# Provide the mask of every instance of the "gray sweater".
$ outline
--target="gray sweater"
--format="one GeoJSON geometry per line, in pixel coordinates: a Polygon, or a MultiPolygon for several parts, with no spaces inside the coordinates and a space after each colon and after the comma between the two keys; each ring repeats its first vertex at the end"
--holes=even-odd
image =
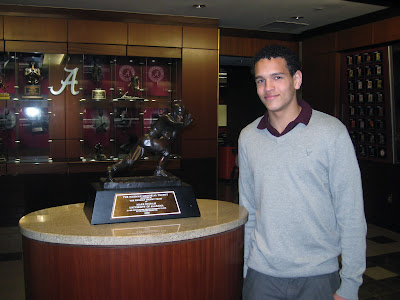
{"type": "Polygon", "coordinates": [[[248,267],[270,276],[288,278],[313,276],[331,273],[339,269],[338,256],[342,257],[341,284],[337,294],[347,299],[358,299],[358,289],[361,284],[366,261],[366,225],[363,207],[363,198],[360,172],[354,149],[346,128],[338,119],[313,109],[309,125],[301,123],[285,135],[278,137],[271,135],[267,129],[256,129],[261,117],[243,129],[239,138],[239,182],[240,202],[249,212],[249,219],[245,228],[245,275],[248,267]]]}

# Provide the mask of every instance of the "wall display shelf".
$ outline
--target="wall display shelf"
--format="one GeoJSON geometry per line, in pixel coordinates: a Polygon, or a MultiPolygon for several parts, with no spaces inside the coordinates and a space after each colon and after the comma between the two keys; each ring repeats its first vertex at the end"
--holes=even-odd
{"type": "MultiPolygon", "coordinates": [[[[161,115],[169,113],[172,105],[181,98],[180,75],[180,59],[174,58],[127,57],[104,55],[25,53],[5,53],[0,53],[0,154],[3,162],[44,162],[61,161],[80,162],[113,161],[123,158],[135,143],[161,115]],[[54,152],[53,141],[64,146],[64,156],[54,152]]],[[[179,145],[172,144],[171,158],[179,158],[179,145]]],[[[153,157],[144,157],[145,161],[153,157]]]]}
{"type": "Polygon", "coordinates": [[[356,151],[357,157],[361,159],[384,162],[393,162],[392,145],[391,114],[388,51],[386,47],[358,51],[347,52],[343,54],[343,93],[342,98],[344,122],[348,129],[356,151]]]}

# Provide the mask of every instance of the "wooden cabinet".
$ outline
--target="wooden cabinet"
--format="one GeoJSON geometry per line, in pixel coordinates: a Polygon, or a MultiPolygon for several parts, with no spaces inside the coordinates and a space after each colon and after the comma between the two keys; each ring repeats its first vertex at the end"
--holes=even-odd
{"type": "Polygon", "coordinates": [[[219,35],[218,28],[211,28],[195,27],[183,26],[183,48],[188,48],[211,49],[219,49],[219,35]]]}
{"type": "Polygon", "coordinates": [[[152,46],[167,47],[182,47],[182,26],[166,25],[144,24],[130,23],[128,29],[128,45],[152,46]]]}
{"type": "Polygon", "coordinates": [[[127,40],[128,24],[120,22],[92,21],[93,20],[68,20],[68,41],[76,43],[92,43],[99,44],[122,45],[127,45],[127,40]]]}
{"type": "Polygon", "coordinates": [[[9,40],[41,41],[58,42],[67,42],[67,20],[63,19],[46,18],[24,17],[4,16],[4,40],[9,40]]]}

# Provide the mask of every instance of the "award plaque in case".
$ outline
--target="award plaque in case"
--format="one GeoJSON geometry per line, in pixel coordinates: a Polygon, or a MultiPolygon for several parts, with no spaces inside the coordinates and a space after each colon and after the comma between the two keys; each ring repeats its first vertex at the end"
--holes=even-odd
{"type": "Polygon", "coordinates": [[[92,99],[95,100],[102,100],[106,99],[106,94],[105,90],[104,90],[97,88],[94,90],[92,90],[92,99]]]}
{"type": "Polygon", "coordinates": [[[27,84],[24,88],[24,93],[23,98],[28,99],[42,99],[40,81],[41,76],[41,72],[40,68],[36,67],[35,63],[31,61],[31,67],[27,68],[25,68],[24,74],[27,84]]]}
{"type": "Polygon", "coordinates": [[[9,92],[8,94],[7,92],[7,88],[5,84],[5,82],[1,75],[0,76],[0,91],[2,90],[5,92],[1,93],[0,94],[0,100],[9,100],[10,98],[9,92]]]}
{"type": "Polygon", "coordinates": [[[101,80],[103,76],[102,68],[95,63],[94,64],[91,71],[91,77],[93,82],[95,86],[95,88],[96,89],[92,90],[92,99],[95,100],[105,100],[106,98],[106,92],[105,90],[101,88],[101,80]]]}

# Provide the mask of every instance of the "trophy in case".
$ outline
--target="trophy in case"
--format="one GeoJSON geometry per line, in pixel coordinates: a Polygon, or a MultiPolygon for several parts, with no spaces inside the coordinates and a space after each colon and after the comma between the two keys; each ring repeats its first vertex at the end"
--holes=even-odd
{"type": "Polygon", "coordinates": [[[95,89],[93,90],[92,91],[92,99],[95,100],[102,100],[106,99],[106,94],[105,90],[100,88],[101,84],[102,72],[102,68],[95,63],[94,64],[91,71],[91,76],[93,81],[95,85],[95,89]]]}
{"type": "Polygon", "coordinates": [[[0,162],[7,160],[8,154],[8,149],[13,148],[13,144],[15,140],[17,120],[14,111],[10,110],[7,106],[3,108],[0,108],[0,142],[1,140],[0,147],[0,162]]]}
{"type": "Polygon", "coordinates": [[[140,87],[140,83],[139,78],[137,75],[132,74],[131,77],[130,83],[128,85],[129,88],[130,86],[133,92],[133,97],[138,97],[139,99],[139,92],[141,91],[140,87]]]}
{"type": "Polygon", "coordinates": [[[93,159],[97,160],[98,161],[103,161],[107,159],[105,155],[103,153],[103,147],[101,143],[97,143],[94,148],[95,148],[95,153],[93,157],[93,159]]]}
{"type": "Polygon", "coordinates": [[[123,94],[121,98],[130,99],[138,99],[143,100],[143,99],[140,94],[143,90],[144,91],[141,87],[140,89],[140,83],[139,76],[138,76],[133,73],[132,74],[130,78],[130,81],[127,87],[128,87],[128,91],[127,91],[123,94]],[[129,91],[130,88],[132,91],[132,96],[127,94],[129,93],[129,91]]]}
{"type": "Polygon", "coordinates": [[[36,67],[34,62],[31,62],[31,66],[29,68],[25,68],[24,74],[27,84],[24,88],[24,94],[23,98],[28,99],[43,99],[41,93],[40,79],[42,77],[40,68],[36,67]]]}
{"type": "Polygon", "coordinates": [[[4,139],[0,138],[0,162],[6,162],[6,154],[4,145],[3,140],[4,139]]]}
{"type": "Polygon", "coordinates": [[[4,92],[5,93],[0,93],[0,100],[8,100],[10,99],[10,95],[7,92],[6,87],[2,78],[0,76],[0,90],[3,90],[4,92]]]}
{"type": "Polygon", "coordinates": [[[2,75],[0,73],[0,91],[3,90],[4,92],[5,93],[0,93],[0,100],[9,100],[10,98],[9,92],[8,94],[7,92],[7,88],[5,84],[5,80],[4,80],[2,75]]]}

